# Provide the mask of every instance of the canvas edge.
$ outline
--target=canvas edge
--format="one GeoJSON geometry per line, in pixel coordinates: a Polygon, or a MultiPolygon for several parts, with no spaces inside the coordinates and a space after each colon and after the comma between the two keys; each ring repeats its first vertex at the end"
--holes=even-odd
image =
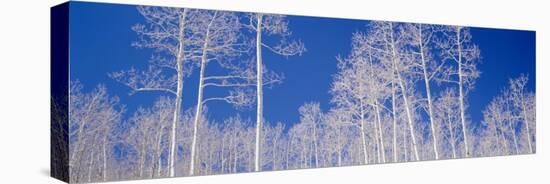
{"type": "Polygon", "coordinates": [[[69,124],[68,120],[69,100],[68,96],[69,92],[69,11],[70,2],[66,2],[50,8],[50,96],[50,155],[50,176],[59,180],[69,183],[69,142],[68,130],[69,124]]]}

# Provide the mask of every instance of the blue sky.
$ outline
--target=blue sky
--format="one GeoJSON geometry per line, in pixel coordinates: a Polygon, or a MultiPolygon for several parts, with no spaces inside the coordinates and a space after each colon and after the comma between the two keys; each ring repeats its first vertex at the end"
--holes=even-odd
{"type": "MultiPolygon", "coordinates": [[[[145,68],[152,53],[150,49],[136,49],[130,45],[138,36],[130,29],[134,24],[143,22],[143,19],[134,6],[109,4],[79,3],[71,4],[70,67],[71,80],[79,79],[87,91],[99,84],[104,84],[111,95],[118,96],[126,107],[126,117],[131,116],[138,106],[149,107],[159,96],[168,94],[151,92],[129,95],[129,88],[109,78],[108,73],[128,69],[132,66],[139,69],[145,68]]],[[[307,102],[313,101],[320,102],[322,110],[326,111],[331,107],[329,90],[333,75],[337,71],[335,57],[339,55],[345,56],[349,53],[352,33],[364,30],[368,21],[307,17],[289,16],[290,26],[294,37],[304,42],[308,51],[304,55],[285,58],[264,51],[264,61],[267,67],[275,71],[284,73],[285,79],[283,83],[264,91],[264,111],[266,120],[270,122],[283,122],[290,125],[299,121],[298,107],[307,102]]],[[[506,87],[509,78],[524,73],[529,75],[529,91],[535,91],[535,33],[530,31],[472,28],[473,41],[481,48],[482,62],[478,67],[482,73],[468,99],[470,107],[468,113],[474,122],[479,122],[482,117],[482,110],[494,96],[498,95],[502,89],[506,87]]],[[[255,107],[237,111],[230,105],[220,102],[208,103],[210,118],[219,121],[238,113],[253,120],[255,116],[255,107]]],[[[191,77],[185,79],[184,94],[184,110],[196,105],[196,95],[198,79],[196,71],[191,77]]],[[[217,91],[205,91],[205,97],[217,91]]]]}

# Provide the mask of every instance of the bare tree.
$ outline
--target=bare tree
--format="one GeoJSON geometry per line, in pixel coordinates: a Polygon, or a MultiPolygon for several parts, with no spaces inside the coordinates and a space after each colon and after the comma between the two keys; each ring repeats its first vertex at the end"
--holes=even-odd
{"type": "Polygon", "coordinates": [[[133,45],[138,48],[149,48],[154,49],[155,53],[151,59],[149,69],[141,72],[134,69],[118,72],[111,73],[110,77],[124,84],[132,89],[132,93],[147,91],[158,91],[167,93],[175,96],[174,110],[170,134],[169,169],[169,176],[175,176],[174,165],[176,157],[176,133],[183,96],[183,83],[185,75],[190,75],[193,66],[200,57],[197,53],[198,44],[200,44],[200,24],[191,23],[187,25],[188,20],[193,20],[203,12],[200,10],[160,7],[140,6],[138,10],[145,20],[147,24],[136,24],[132,29],[138,34],[139,38],[133,45]]]}
{"type": "Polygon", "coordinates": [[[436,130],[437,129],[434,111],[431,84],[437,77],[441,78],[441,72],[445,63],[434,59],[431,52],[433,46],[430,45],[437,31],[437,27],[436,26],[420,24],[404,24],[403,33],[404,31],[405,41],[412,46],[408,49],[415,61],[413,64],[418,70],[418,74],[424,83],[427,105],[428,116],[430,124],[430,131],[432,139],[432,143],[435,160],[439,159],[438,142],[436,130]]]}
{"type": "Polygon", "coordinates": [[[438,79],[441,82],[449,82],[458,86],[459,93],[460,118],[462,129],[463,140],[465,149],[464,148],[465,157],[469,157],[471,153],[467,135],[468,128],[466,125],[466,110],[465,99],[469,90],[474,87],[475,80],[479,77],[480,73],[477,68],[477,64],[480,60],[480,51],[477,45],[473,43],[471,34],[468,28],[457,26],[443,26],[441,29],[443,34],[442,38],[436,40],[436,43],[441,52],[442,61],[450,63],[442,73],[442,78],[438,79]]]}
{"type": "Polygon", "coordinates": [[[246,72],[247,68],[241,68],[234,66],[228,60],[238,56],[246,51],[247,44],[240,33],[240,26],[239,17],[234,13],[229,12],[211,11],[204,10],[200,14],[196,14],[190,22],[196,26],[197,32],[205,32],[199,36],[200,54],[201,52],[200,63],[200,67],[198,93],[195,116],[193,123],[193,137],[191,147],[191,160],[190,164],[189,175],[194,175],[195,154],[197,139],[197,133],[198,125],[202,112],[203,105],[208,101],[215,100],[222,100],[238,106],[245,106],[253,102],[251,97],[247,97],[249,92],[244,90],[244,88],[253,84],[254,77],[250,75],[252,72],[246,72]],[[224,87],[230,87],[235,88],[228,96],[204,99],[203,95],[205,86],[224,87]],[[217,76],[205,76],[206,68],[211,61],[217,61],[222,67],[232,69],[231,73],[227,75],[217,76]]]}
{"type": "MultiPolygon", "coordinates": [[[[115,122],[119,121],[123,109],[118,107],[118,98],[108,96],[106,88],[102,85],[98,85],[94,90],[87,93],[83,92],[83,86],[77,81],[71,81],[71,85],[69,97],[70,99],[69,119],[70,123],[69,131],[70,155],[69,165],[71,177],[70,178],[72,182],[92,182],[92,176],[101,172],[101,180],[106,180],[107,166],[107,157],[106,153],[108,148],[109,143],[107,137],[110,136],[110,131],[115,122]],[[95,153],[96,147],[102,147],[103,154],[95,153]],[[101,165],[94,161],[102,159],[101,165]]],[[[100,181],[100,177],[93,177],[94,181],[100,181]]]]}
{"type": "Polygon", "coordinates": [[[484,155],[491,156],[505,155],[510,153],[508,143],[506,136],[510,131],[516,131],[509,128],[510,121],[513,121],[511,114],[507,107],[506,100],[503,96],[496,96],[488,105],[483,112],[484,116],[482,123],[486,126],[486,129],[481,136],[483,137],[482,148],[483,146],[484,155]]]}
{"type": "Polygon", "coordinates": [[[320,104],[318,103],[306,103],[298,109],[299,112],[301,116],[300,118],[301,123],[303,123],[307,126],[311,128],[308,128],[312,131],[309,135],[311,136],[311,143],[313,147],[314,157],[315,162],[315,167],[319,167],[319,147],[318,143],[319,135],[319,128],[324,121],[323,118],[323,114],[320,108],[320,104]]]}
{"type": "Polygon", "coordinates": [[[351,68],[346,60],[340,59],[339,64],[340,72],[334,76],[334,80],[332,84],[331,90],[331,94],[333,95],[331,102],[341,109],[351,112],[354,118],[358,128],[361,136],[361,140],[363,159],[363,164],[368,164],[367,139],[365,130],[366,124],[366,107],[367,90],[360,85],[362,80],[360,75],[358,75],[354,72],[361,72],[364,70],[351,68]]]}
{"type": "Polygon", "coordinates": [[[522,122],[524,126],[525,131],[525,135],[527,139],[528,153],[535,153],[532,145],[532,138],[530,126],[531,122],[534,118],[529,117],[534,115],[534,95],[530,95],[526,90],[526,86],[528,81],[527,75],[522,75],[516,79],[512,79],[509,81],[510,85],[510,97],[513,104],[517,111],[518,116],[521,117],[522,122]],[[533,100],[528,99],[531,97],[533,100]]]}
{"type": "Polygon", "coordinates": [[[300,55],[306,51],[304,44],[299,41],[288,41],[287,38],[292,34],[288,29],[288,23],[282,15],[272,15],[258,13],[254,14],[249,14],[248,19],[249,23],[245,25],[256,34],[256,73],[257,77],[256,81],[257,105],[256,130],[255,165],[255,171],[260,171],[260,144],[263,116],[263,73],[264,73],[263,69],[264,65],[262,61],[262,48],[266,48],[276,54],[281,55],[286,57],[296,55],[300,55]],[[281,42],[274,46],[264,42],[262,39],[264,32],[270,36],[278,35],[282,37],[281,42]]]}
{"type": "Polygon", "coordinates": [[[382,127],[381,111],[388,89],[384,74],[378,75],[384,71],[383,66],[379,61],[374,59],[371,48],[365,45],[370,43],[367,37],[360,33],[355,33],[352,39],[352,53],[347,59],[338,58],[338,64],[339,72],[335,77],[332,86],[331,92],[333,96],[332,102],[338,107],[351,111],[358,121],[358,125],[362,141],[364,163],[368,164],[368,159],[366,127],[367,115],[373,116],[374,135],[378,152],[378,158],[381,162],[385,162],[385,150],[382,127]]]}
{"type": "Polygon", "coordinates": [[[325,115],[326,126],[324,136],[322,140],[322,145],[325,147],[324,151],[328,158],[330,165],[328,166],[342,166],[344,163],[344,157],[346,149],[346,145],[350,138],[346,133],[346,130],[349,130],[348,126],[351,126],[351,116],[347,111],[338,109],[333,109],[325,115]]]}
{"type": "Polygon", "coordinates": [[[439,134],[444,138],[440,140],[448,142],[443,146],[447,149],[443,152],[447,152],[450,158],[458,158],[458,148],[457,143],[459,140],[459,136],[457,136],[461,131],[459,126],[457,125],[460,121],[460,112],[456,111],[456,109],[459,109],[458,97],[455,90],[451,88],[452,89],[447,89],[440,93],[440,97],[436,101],[434,110],[435,114],[434,118],[439,122],[442,122],[441,126],[439,126],[439,134]]]}
{"type": "MultiPolygon", "coordinates": [[[[414,104],[410,101],[412,88],[407,86],[414,82],[414,79],[411,74],[413,69],[412,61],[415,61],[411,57],[404,52],[404,48],[407,42],[406,41],[407,36],[404,33],[403,25],[397,25],[391,22],[374,21],[370,25],[363,46],[371,50],[374,58],[382,63],[384,69],[388,74],[385,80],[390,80],[388,85],[392,85],[392,89],[399,89],[403,104],[407,120],[409,133],[411,137],[413,151],[415,160],[419,160],[417,144],[414,125],[414,104]]],[[[396,94],[392,91],[392,96],[395,101],[396,94]]],[[[397,108],[394,105],[393,108],[397,108]]]]}
{"type": "Polygon", "coordinates": [[[485,109],[483,122],[485,126],[483,132],[481,146],[482,155],[493,155],[516,154],[523,153],[522,149],[527,149],[526,153],[534,153],[533,148],[534,142],[532,139],[531,128],[535,119],[535,96],[533,92],[528,92],[526,87],[528,80],[527,76],[523,74],[516,78],[510,79],[508,88],[502,91],[500,95],[495,97],[485,109]],[[507,139],[512,139],[511,144],[507,139]]]}

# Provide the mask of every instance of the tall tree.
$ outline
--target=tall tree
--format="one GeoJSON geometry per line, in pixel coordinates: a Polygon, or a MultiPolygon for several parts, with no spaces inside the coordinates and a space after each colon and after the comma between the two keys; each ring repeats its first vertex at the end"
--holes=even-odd
{"type": "Polygon", "coordinates": [[[263,83],[264,65],[262,59],[262,48],[266,48],[276,54],[286,57],[296,55],[300,55],[306,51],[304,44],[299,41],[288,41],[287,39],[291,34],[288,28],[288,23],[283,15],[271,15],[259,13],[254,14],[249,14],[248,17],[249,23],[245,25],[254,32],[256,36],[255,42],[256,50],[256,74],[257,78],[256,81],[257,107],[256,126],[255,166],[255,171],[260,171],[260,143],[263,118],[263,89],[264,81],[263,83]],[[277,45],[273,46],[263,41],[262,37],[264,33],[270,36],[278,35],[282,37],[280,41],[277,45]]]}
{"type": "Polygon", "coordinates": [[[534,99],[534,95],[531,95],[526,91],[528,79],[526,75],[522,75],[516,79],[512,79],[509,81],[510,87],[510,97],[512,102],[517,110],[518,115],[521,119],[525,130],[525,134],[528,147],[528,153],[534,153],[532,142],[532,138],[530,126],[532,118],[530,116],[534,115],[534,104],[535,100],[529,100],[530,97],[534,99]]]}
{"type": "MultiPolygon", "coordinates": [[[[373,51],[373,57],[377,58],[377,60],[380,60],[384,67],[384,71],[387,71],[389,75],[386,80],[391,80],[389,84],[394,85],[395,88],[399,90],[405,113],[412,144],[413,151],[415,160],[419,160],[418,149],[415,132],[414,112],[415,108],[412,100],[412,88],[408,86],[414,83],[411,73],[414,68],[412,64],[412,60],[405,52],[407,36],[403,25],[391,22],[375,21],[369,24],[369,29],[367,33],[368,37],[368,42],[363,46],[367,47],[373,51]]],[[[395,93],[391,96],[395,97],[395,93]]]]}
{"type": "Polygon", "coordinates": [[[385,153],[382,129],[381,111],[380,110],[387,93],[387,85],[385,81],[384,74],[379,75],[383,70],[379,60],[375,60],[369,47],[364,45],[370,43],[368,39],[364,34],[356,33],[352,39],[352,51],[349,57],[343,59],[338,57],[338,72],[335,76],[332,84],[331,93],[333,95],[332,102],[339,108],[345,109],[351,112],[357,121],[361,137],[361,141],[363,152],[363,158],[364,164],[368,164],[367,137],[366,130],[368,115],[373,116],[374,133],[377,149],[380,153],[378,157],[381,161],[385,162],[385,153]]]}
{"type": "Polygon", "coordinates": [[[192,20],[196,21],[205,11],[189,9],[145,6],[141,6],[137,8],[139,12],[145,19],[145,24],[137,24],[131,28],[138,34],[138,40],[132,45],[138,48],[150,48],[155,50],[154,54],[151,58],[148,70],[142,71],[138,71],[133,68],[127,71],[123,71],[111,73],[110,77],[132,89],[132,93],[150,91],[155,91],[167,93],[175,96],[174,109],[170,134],[169,169],[169,177],[175,176],[177,122],[179,121],[180,114],[183,97],[183,87],[184,77],[190,75],[193,67],[201,57],[196,48],[200,48],[202,35],[201,24],[193,23],[187,23],[192,20]]]}
{"type": "Polygon", "coordinates": [[[206,101],[217,100],[222,100],[238,106],[242,106],[250,104],[252,98],[247,97],[249,92],[245,90],[245,87],[253,85],[254,79],[250,72],[243,71],[249,69],[235,66],[229,61],[234,57],[238,56],[246,51],[247,47],[246,41],[242,39],[242,35],[239,33],[240,27],[239,18],[236,13],[228,12],[202,10],[201,14],[196,14],[190,21],[190,23],[196,25],[197,32],[203,32],[198,39],[200,50],[199,82],[197,100],[193,125],[193,137],[191,145],[191,160],[190,164],[189,175],[194,175],[195,154],[197,139],[198,124],[201,120],[203,106],[206,101]],[[204,90],[205,86],[224,87],[230,87],[233,89],[228,96],[204,99],[204,90]],[[205,72],[208,65],[211,61],[216,61],[221,67],[231,69],[231,73],[226,75],[214,76],[207,76],[205,72]]]}
{"type": "Polygon", "coordinates": [[[475,80],[479,77],[480,73],[477,68],[477,64],[480,60],[480,51],[477,45],[472,40],[472,36],[468,28],[457,26],[443,26],[442,30],[443,35],[441,39],[438,39],[436,43],[441,51],[442,60],[449,63],[444,71],[442,72],[443,76],[439,81],[449,82],[458,86],[460,120],[462,128],[462,133],[464,145],[464,151],[465,157],[469,157],[472,153],[470,151],[470,146],[468,142],[467,131],[469,130],[466,123],[466,106],[465,101],[468,91],[474,87],[475,80]]]}
{"type": "Polygon", "coordinates": [[[438,142],[436,128],[437,130],[433,104],[434,102],[432,96],[432,89],[431,85],[435,77],[441,77],[441,71],[445,63],[433,58],[431,52],[433,46],[430,45],[434,36],[437,27],[429,25],[419,24],[412,24],[406,23],[404,26],[405,37],[410,37],[405,39],[412,46],[407,50],[412,53],[413,61],[413,65],[421,72],[418,72],[421,79],[424,83],[427,105],[427,112],[430,124],[430,130],[435,160],[439,159],[438,142]]]}

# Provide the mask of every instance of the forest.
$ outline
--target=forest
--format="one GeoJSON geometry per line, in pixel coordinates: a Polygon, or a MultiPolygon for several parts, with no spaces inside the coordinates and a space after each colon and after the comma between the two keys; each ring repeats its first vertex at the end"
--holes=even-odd
{"type": "Polygon", "coordinates": [[[474,41],[469,27],[381,21],[365,21],[365,28],[349,35],[350,50],[345,54],[325,59],[332,61],[337,72],[331,75],[330,88],[330,106],[328,110],[321,108],[319,101],[305,101],[301,107],[292,110],[299,114],[299,122],[272,122],[264,116],[264,92],[285,84],[285,73],[269,67],[278,64],[264,59],[266,53],[282,58],[299,57],[308,52],[308,45],[293,34],[291,25],[286,16],[281,15],[178,8],[139,6],[136,11],[144,19],[131,27],[137,38],[131,47],[154,52],[148,61],[128,61],[127,69],[103,74],[125,87],[130,94],[149,93],[158,95],[152,106],[139,107],[135,112],[127,111],[125,104],[104,85],[85,85],[76,78],[71,78],[68,99],[69,109],[68,120],[68,162],[71,182],[77,183],[267,171],[344,166],[524,154],[536,153],[535,91],[528,87],[530,72],[507,79],[508,85],[500,87],[501,93],[484,106],[482,120],[478,122],[470,119],[469,95],[476,87],[476,81],[484,74],[478,67],[482,60],[482,51],[474,41]],[[250,109],[254,112],[255,118],[244,117],[237,113],[221,121],[208,118],[215,101],[230,104],[236,111],[250,109]],[[191,91],[183,87],[193,73],[198,73],[198,90],[191,91]],[[184,100],[183,96],[193,93],[198,97],[194,101],[184,100]],[[146,64],[146,68],[134,68],[132,62],[146,64]],[[203,95],[215,90],[217,96],[203,95]],[[193,104],[192,108],[182,108],[184,104],[193,104]]]}

